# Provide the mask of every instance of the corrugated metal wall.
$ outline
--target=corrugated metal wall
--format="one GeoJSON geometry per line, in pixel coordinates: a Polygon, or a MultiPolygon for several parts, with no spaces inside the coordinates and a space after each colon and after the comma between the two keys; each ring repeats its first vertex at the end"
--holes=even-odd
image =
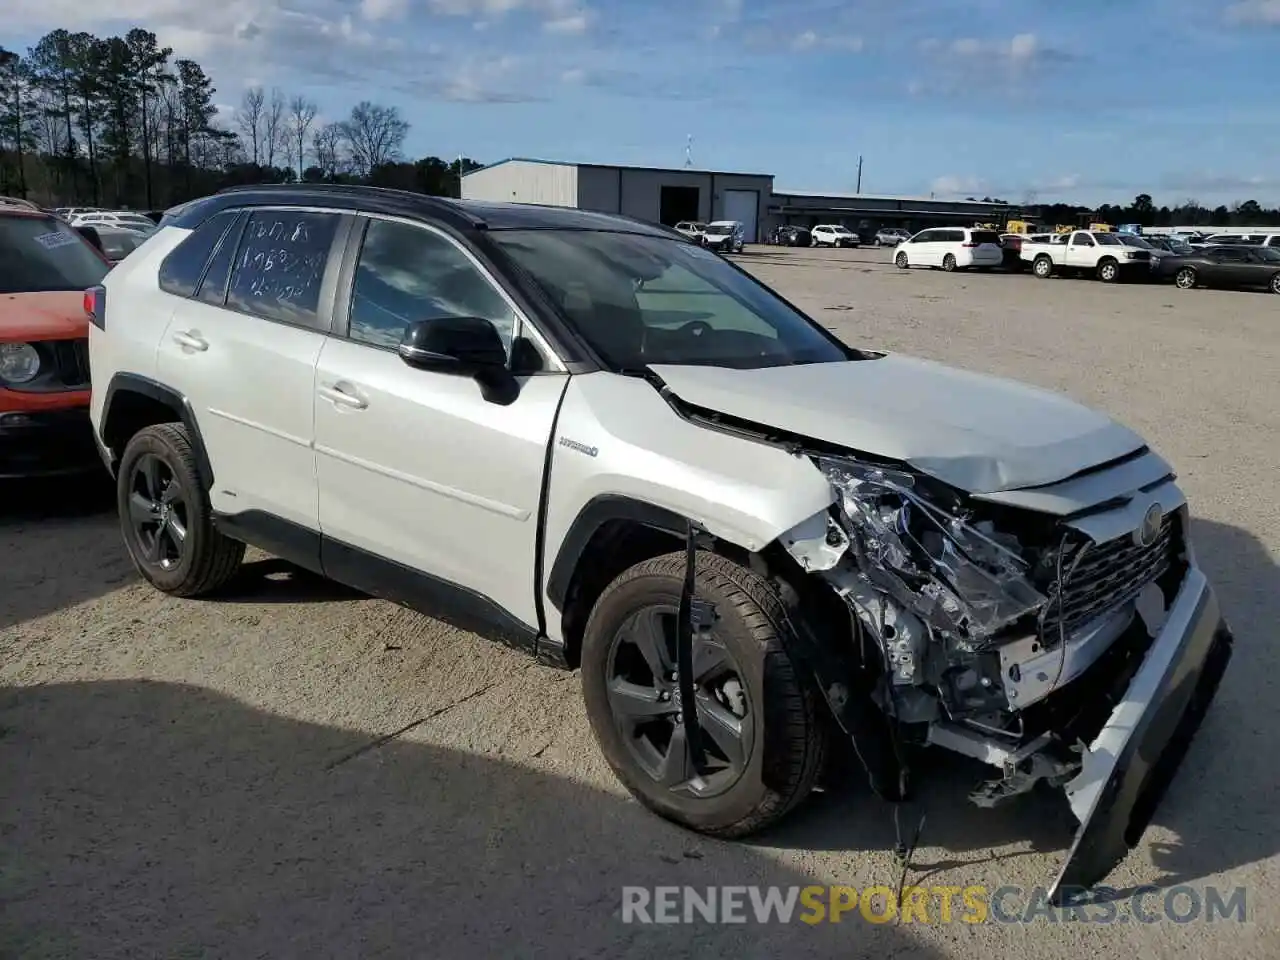
{"type": "Polygon", "coordinates": [[[513,160],[468,174],[462,181],[462,195],[464,199],[547,204],[557,206],[574,207],[578,206],[578,169],[576,165],[545,163],[513,160]]]}

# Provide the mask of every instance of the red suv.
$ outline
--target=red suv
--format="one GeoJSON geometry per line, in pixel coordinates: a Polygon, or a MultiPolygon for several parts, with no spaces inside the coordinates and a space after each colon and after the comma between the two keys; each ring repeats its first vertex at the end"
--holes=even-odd
{"type": "Polygon", "coordinates": [[[99,284],[111,266],[95,246],[69,224],[27,202],[0,198],[0,478],[43,476],[93,469],[100,466],[88,417],[90,387],[87,342],[86,290],[99,284]]]}

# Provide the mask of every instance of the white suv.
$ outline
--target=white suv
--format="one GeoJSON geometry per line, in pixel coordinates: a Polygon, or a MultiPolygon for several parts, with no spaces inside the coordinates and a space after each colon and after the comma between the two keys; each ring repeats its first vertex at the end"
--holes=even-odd
{"type": "Polygon", "coordinates": [[[996,231],[973,228],[957,228],[946,227],[927,229],[916,234],[895,249],[894,262],[901,269],[919,266],[938,268],[949,271],[973,268],[984,269],[1000,266],[1003,262],[1003,249],[999,235],[996,231]]]}
{"type": "Polygon", "coordinates": [[[177,597],[215,593],[233,579],[247,541],[337,580],[520,645],[548,663],[580,668],[588,716],[607,761],[639,800],[662,815],[714,836],[742,836],[784,815],[807,794],[822,770],[829,736],[851,739],[872,788],[891,802],[905,798],[911,744],[961,752],[992,767],[975,799],[986,806],[1044,781],[1063,788],[1081,826],[1057,889],[1099,881],[1136,840],[1130,814],[1155,806],[1146,778],[1165,783],[1212,697],[1233,645],[1213,592],[1190,552],[1186,504],[1168,465],[1129,430],[1056,394],[924,361],[851,348],[739,268],[659,227],[588,211],[448,200],[367,188],[289,186],[234,189],[186,206],[90,293],[94,434],[116,478],[124,543],[143,577],[177,597]]]}
{"type": "Polygon", "coordinates": [[[813,246],[848,247],[857,247],[861,243],[858,235],[842,225],[818,225],[813,228],[811,232],[813,246]]]}

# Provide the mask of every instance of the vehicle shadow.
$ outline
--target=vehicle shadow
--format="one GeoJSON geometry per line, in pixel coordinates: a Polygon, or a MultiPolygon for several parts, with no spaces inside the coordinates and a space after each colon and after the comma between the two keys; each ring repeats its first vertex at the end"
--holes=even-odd
{"type": "Polygon", "coordinates": [[[136,579],[136,574],[122,543],[115,510],[114,488],[105,472],[74,477],[0,482],[0,579],[0,630],[103,596],[136,579]]]}
{"type": "MultiPolygon", "coordinates": [[[[1133,866],[1144,882],[1166,886],[1194,882],[1280,854],[1280,815],[1274,767],[1275,731],[1280,728],[1280,647],[1274,641],[1275,624],[1280,623],[1280,569],[1255,535],[1234,526],[1198,519],[1191,530],[1197,557],[1213,584],[1236,639],[1235,655],[1211,709],[1137,851],[1133,866]]],[[[1037,791],[990,810],[970,805],[966,794],[988,776],[988,767],[965,758],[929,749],[912,756],[914,796],[901,810],[903,839],[909,841],[922,813],[927,818],[909,877],[914,884],[939,871],[966,867],[971,873],[1010,856],[1057,852],[1064,857],[1077,825],[1060,793],[1052,790],[1037,791]],[[1013,855],[992,853],[1010,845],[1019,848],[1013,855]]],[[[872,795],[855,757],[847,756],[839,782],[756,841],[762,845],[801,849],[884,851],[893,849],[896,836],[891,806],[872,795]]]]}
{"type": "Polygon", "coordinates": [[[276,557],[266,556],[260,559],[247,560],[229,583],[209,599],[218,603],[312,603],[364,599],[366,594],[276,557]]]}
{"type": "Polygon", "coordinates": [[[740,844],[711,842],[659,820],[628,799],[525,766],[404,739],[373,744],[369,735],[280,717],[199,687],[139,681],[104,681],[0,689],[0,860],[7,907],[0,919],[0,953],[6,956],[128,958],[145,956],[396,957],[622,957],[935,956],[907,928],[845,916],[841,924],[623,924],[622,886],[808,885],[811,879],[740,844]]]}

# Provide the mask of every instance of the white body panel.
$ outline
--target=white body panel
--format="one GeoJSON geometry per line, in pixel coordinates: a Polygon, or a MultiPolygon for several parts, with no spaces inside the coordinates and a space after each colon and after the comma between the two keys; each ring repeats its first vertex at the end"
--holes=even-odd
{"type": "Polygon", "coordinates": [[[209,498],[214,510],[231,514],[259,509],[314,530],[318,529],[312,398],[316,362],[325,339],[320,332],[264,320],[191,300],[172,298],[174,306],[168,328],[158,345],[157,376],[162,382],[186,396],[192,406],[216,479],[209,498]],[[205,342],[207,349],[193,349],[186,341],[205,342]]]}
{"type": "Polygon", "coordinates": [[[411,368],[393,352],[334,338],[326,341],[318,366],[314,403],[320,527],[325,536],[479,592],[528,625],[536,625],[534,561],[542,477],[551,430],[569,376],[549,373],[524,379],[519,396],[509,407],[487,402],[474,379],[411,368]],[[334,388],[359,399],[363,408],[330,400],[334,388]]]}
{"type": "MultiPolygon", "coordinates": [[[[546,526],[544,570],[550,570],[560,545],[580,511],[597,496],[619,495],[657,506],[696,521],[714,535],[756,552],[801,521],[828,507],[834,496],[829,482],[807,458],[788,454],[781,449],[696,426],[678,417],[649,382],[636,378],[601,372],[573,377],[563,401],[553,449],[546,526]],[[562,438],[596,451],[594,456],[558,442],[562,438]]],[[[559,639],[558,623],[549,617],[547,634],[559,639]]]]}
{"type": "Polygon", "coordinates": [[[120,371],[155,380],[157,350],[178,300],[159,289],[156,279],[160,264],[168,253],[189,235],[190,231],[168,228],[152,235],[126,259],[106,274],[102,284],[106,290],[106,332],[93,325],[89,327],[90,354],[94,388],[91,393],[90,413],[92,425],[100,434],[103,407],[111,378],[120,371]]]}

